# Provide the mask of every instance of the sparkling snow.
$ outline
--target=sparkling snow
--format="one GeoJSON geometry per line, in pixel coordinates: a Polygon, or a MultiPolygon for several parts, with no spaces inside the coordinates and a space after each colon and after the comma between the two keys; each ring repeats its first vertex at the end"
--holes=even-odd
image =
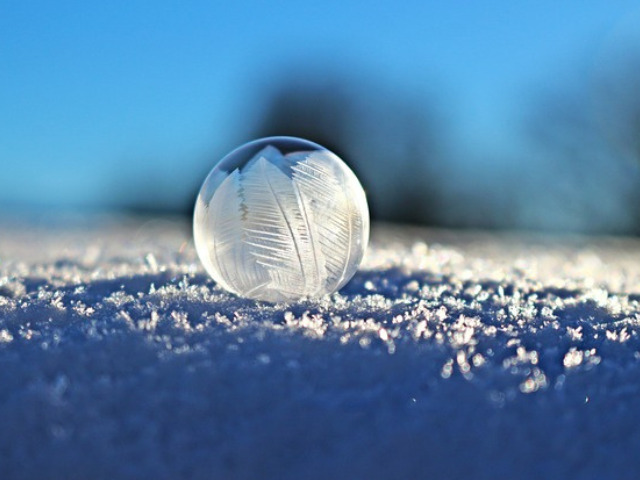
{"type": "Polygon", "coordinates": [[[186,224],[165,220],[142,222],[104,218],[93,221],[73,221],[36,228],[6,221],[0,224],[0,478],[283,478],[636,478],[640,435],[640,242],[628,239],[529,236],[447,232],[378,225],[361,270],[341,292],[316,302],[275,305],[240,299],[219,289],[198,263],[186,224]]]}

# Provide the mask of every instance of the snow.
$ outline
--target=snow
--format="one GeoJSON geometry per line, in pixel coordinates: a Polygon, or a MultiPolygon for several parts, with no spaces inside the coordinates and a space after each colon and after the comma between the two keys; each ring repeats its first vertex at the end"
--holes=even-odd
{"type": "Polygon", "coordinates": [[[318,301],[276,305],[240,299],[219,289],[199,265],[189,235],[189,225],[173,220],[142,221],[107,217],[34,226],[8,221],[0,222],[0,478],[225,478],[494,478],[636,478],[640,433],[640,241],[629,239],[462,233],[384,225],[374,226],[371,246],[360,271],[341,292],[318,301]]]}

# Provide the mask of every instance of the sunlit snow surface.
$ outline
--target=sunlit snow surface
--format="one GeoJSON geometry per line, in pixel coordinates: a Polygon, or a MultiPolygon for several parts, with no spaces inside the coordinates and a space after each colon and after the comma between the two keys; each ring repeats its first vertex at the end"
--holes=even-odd
{"type": "Polygon", "coordinates": [[[373,228],[372,245],[359,272],[341,292],[319,301],[275,306],[236,298],[217,287],[198,264],[187,225],[170,221],[140,222],[98,218],[35,229],[4,222],[0,230],[0,478],[296,478],[637,478],[640,430],[640,243],[632,240],[536,237],[444,232],[384,226],[373,228]]]}

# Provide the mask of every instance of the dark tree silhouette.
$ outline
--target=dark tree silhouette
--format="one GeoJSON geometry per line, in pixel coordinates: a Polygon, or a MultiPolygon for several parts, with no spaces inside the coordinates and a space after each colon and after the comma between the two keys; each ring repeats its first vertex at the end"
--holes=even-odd
{"type": "Polygon", "coordinates": [[[554,229],[598,233],[640,234],[640,163],[632,160],[640,160],[640,65],[640,55],[623,64],[612,65],[605,74],[591,84],[579,79],[564,88],[557,88],[555,92],[545,92],[538,96],[531,108],[527,128],[533,159],[540,167],[530,182],[532,189],[541,191],[540,201],[527,207],[532,219],[554,229]]]}
{"type": "Polygon", "coordinates": [[[598,124],[605,137],[618,151],[620,156],[627,156],[640,163],[640,49],[625,51],[622,58],[600,72],[595,81],[595,104],[598,124]]]}
{"type": "Polygon", "coordinates": [[[632,187],[626,193],[629,213],[632,217],[634,222],[632,232],[640,236],[640,175],[638,171],[640,167],[640,47],[635,49],[631,48],[614,56],[618,59],[607,66],[596,76],[595,99],[594,103],[599,130],[610,146],[614,155],[626,164],[626,169],[634,171],[632,187]]]}
{"type": "Polygon", "coordinates": [[[303,137],[325,146],[343,158],[358,175],[367,191],[373,217],[377,219],[413,223],[442,224],[442,208],[443,196],[438,179],[443,175],[444,162],[439,123],[432,105],[416,97],[409,97],[400,92],[374,86],[364,80],[323,72],[317,75],[283,80],[269,97],[264,116],[256,127],[255,136],[287,135],[303,137]]]}

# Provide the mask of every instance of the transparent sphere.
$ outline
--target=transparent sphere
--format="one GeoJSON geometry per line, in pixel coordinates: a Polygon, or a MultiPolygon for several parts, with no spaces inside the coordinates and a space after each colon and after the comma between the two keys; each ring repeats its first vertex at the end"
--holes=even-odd
{"type": "Polygon", "coordinates": [[[369,214],[365,194],[356,176],[339,157],[321,146],[302,139],[290,137],[269,137],[250,142],[236,149],[221,160],[208,175],[198,195],[194,216],[194,239],[199,258],[212,278],[227,290],[243,297],[273,302],[298,300],[304,297],[318,297],[338,290],[354,275],[363,257],[369,238],[369,214]]]}

